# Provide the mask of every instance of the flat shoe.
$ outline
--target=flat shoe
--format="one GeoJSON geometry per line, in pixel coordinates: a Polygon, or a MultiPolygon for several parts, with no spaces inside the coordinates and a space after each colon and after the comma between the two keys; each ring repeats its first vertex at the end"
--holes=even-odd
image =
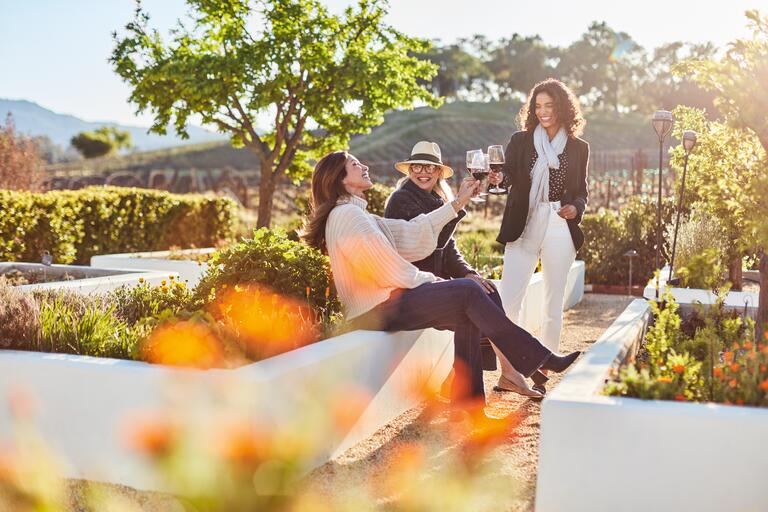
{"type": "Polygon", "coordinates": [[[540,399],[543,398],[543,394],[534,388],[523,387],[516,384],[502,375],[501,374],[497,385],[493,389],[498,392],[514,392],[524,396],[536,399],[540,399]]]}

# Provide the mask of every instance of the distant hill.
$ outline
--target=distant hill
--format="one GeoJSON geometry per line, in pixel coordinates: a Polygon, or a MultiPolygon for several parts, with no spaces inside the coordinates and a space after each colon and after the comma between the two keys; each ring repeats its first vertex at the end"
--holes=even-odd
{"type": "Polygon", "coordinates": [[[131,133],[134,145],[137,150],[146,150],[219,140],[224,138],[221,134],[213,133],[198,127],[190,127],[189,132],[190,137],[187,141],[172,135],[163,136],[152,134],[147,134],[147,128],[121,125],[113,122],[87,122],[71,115],[56,113],[28,100],[16,100],[0,99],[0,121],[4,121],[8,111],[12,114],[17,130],[22,133],[33,136],[43,135],[47,136],[56,144],[66,148],[70,143],[70,139],[79,132],[94,130],[102,126],[113,126],[131,133]]]}
{"type": "MultiPolygon", "coordinates": [[[[450,160],[453,165],[461,165],[466,150],[486,147],[492,144],[506,145],[511,134],[517,129],[516,117],[520,107],[519,103],[487,103],[453,102],[434,109],[427,107],[388,113],[383,124],[373,129],[371,133],[354,137],[350,144],[351,152],[372,165],[374,174],[385,180],[396,178],[392,165],[395,161],[409,156],[412,145],[421,140],[432,140],[440,144],[444,159],[450,160]]],[[[234,149],[226,142],[210,142],[148,152],[141,152],[116,158],[102,159],[89,163],[95,170],[140,170],[181,168],[214,169],[229,166],[239,170],[254,170],[258,168],[257,158],[248,149],[234,149]]],[[[593,152],[632,151],[643,148],[652,155],[657,143],[655,135],[646,116],[634,114],[621,116],[608,112],[586,114],[587,124],[584,136],[591,144],[593,152]]]]}

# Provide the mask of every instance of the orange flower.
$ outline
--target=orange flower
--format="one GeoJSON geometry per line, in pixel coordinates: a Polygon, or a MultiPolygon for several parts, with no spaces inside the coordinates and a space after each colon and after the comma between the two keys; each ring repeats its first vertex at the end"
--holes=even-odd
{"type": "Polygon", "coordinates": [[[723,373],[722,368],[718,367],[716,367],[713,369],[713,373],[715,377],[721,378],[723,375],[723,373]]]}
{"type": "Polygon", "coordinates": [[[675,396],[675,400],[678,401],[686,401],[686,397],[682,394],[678,394],[675,396]]]}
{"type": "Polygon", "coordinates": [[[765,372],[768,371],[768,366],[764,365],[766,364],[761,364],[759,368],[761,372],[765,372]]]}
{"type": "Polygon", "coordinates": [[[166,286],[167,282],[164,278],[161,282],[161,286],[166,286]]]}
{"type": "Polygon", "coordinates": [[[767,354],[768,354],[768,344],[763,344],[760,349],[762,353],[767,354]]]}
{"type": "Polygon", "coordinates": [[[306,295],[307,299],[309,298],[310,294],[310,287],[306,287],[306,295]]]}
{"type": "Polygon", "coordinates": [[[730,370],[735,373],[739,371],[740,367],[739,363],[735,363],[735,362],[730,365],[730,370]]]}
{"type": "Polygon", "coordinates": [[[752,342],[750,341],[746,341],[744,345],[744,348],[748,350],[752,350],[754,346],[752,342]]]}
{"type": "Polygon", "coordinates": [[[682,375],[685,371],[685,366],[680,364],[678,364],[672,366],[672,371],[678,374],[682,375]]]}
{"type": "Polygon", "coordinates": [[[764,391],[768,391],[768,379],[764,379],[759,385],[760,389],[764,391]]]}
{"type": "Polygon", "coordinates": [[[127,442],[128,446],[142,453],[156,457],[166,455],[170,450],[175,440],[177,432],[177,427],[167,419],[157,416],[147,416],[134,419],[127,433],[127,442]]]}
{"type": "Polygon", "coordinates": [[[330,287],[326,287],[325,291],[325,295],[326,301],[330,296],[330,287]]]}
{"type": "Polygon", "coordinates": [[[744,400],[742,399],[737,399],[735,403],[738,405],[744,405],[744,400]]]}
{"type": "Polygon", "coordinates": [[[731,379],[728,384],[731,388],[735,388],[737,385],[737,381],[735,379],[731,379]]]}
{"type": "Polygon", "coordinates": [[[217,431],[214,441],[214,449],[219,456],[231,463],[242,466],[252,466],[257,464],[268,456],[269,447],[271,443],[270,436],[265,432],[261,432],[246,421],[226,421],[217,431]]]}
{"type": "Polygon", "coordinates": [[[732,344],[732,349],[734,350],[738,350],[740,347],[739,343],[735,341],[732,344]]]}
{"type": "Polygon", "coordinates": [[[728,363],[732,362],[734,355],[734,353],[730,351],[726,351],[723,355],[725,361],[728,363]]]}
{"type": "Polygon", "coordinates": [[[670,383],[673,381],[672,377],[666,376],[659,376],[657,379],[658,382],[663,383],[670,383]]]}
{"type": "Polygon", "coordinates": [[[145,360],[153,363],[206,369],[223,366],[225,357],[219,341],[211,330],[205,325],[190,321],[181,321],[163,325],[156,329],[142,345],[142,355],[145,360]]]}

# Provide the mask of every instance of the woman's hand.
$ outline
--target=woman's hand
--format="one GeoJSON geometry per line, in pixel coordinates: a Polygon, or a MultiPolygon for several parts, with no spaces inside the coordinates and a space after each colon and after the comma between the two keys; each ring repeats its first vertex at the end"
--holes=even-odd
{"type": "Polygon", "coordinates": [[[488,176],[488,180],[490,184],[494,185],[498,185],[502,183],[504,178],[502,172],[500,171],[491,171],[488,176]]]}
{"type": "Polygon", "coordinates": [[[472,178],[465,178],[460,185],[456,198],[452,202],[456,211],[460,210],[466,206],[471,198],[475,196],[479,191],[481,186],[481,182],[472,178]]]}
{"type": "Polygon", "coordinates": [[[557,213],[564,219],[574,219],[577,214],[577,210],[575,206],[571,205],[565,205],[560,208],[557,213]]]}
{"type": "Polygon", "coordinates": [[[490,294],[496,291],[496,286],[489,280],[484,279],[478,275],[474,273],[467,273],[464,277],[472,280],[478,283],[485,289],[486,293],[490,294]]]}

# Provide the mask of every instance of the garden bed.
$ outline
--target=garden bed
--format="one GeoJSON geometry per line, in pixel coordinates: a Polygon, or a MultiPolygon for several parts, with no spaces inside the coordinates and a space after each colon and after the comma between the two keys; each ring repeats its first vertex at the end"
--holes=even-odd
{"type": "Polygon", "coordinates": [[[609,396],[602,394],[604,386],[621,364],[635,355],[645,334],[652,313],[649,304],[639,299],[634,301],[575,366],[543,403],[536,504],[537,511],[581,510],[762,510],[768,502],[768,489],[762,484],[768,461],[763,447],[765,434],[768,429],[768,409],[707,403],[692,403],[609,396]],[[650,475],[656,483],[652,490],[647,487],[650,475]]]}
{"type": "Polygon", "coordinates": [[[9,284],[16,285],[19,289],[28,291],[43,290],[65,290],[80,294],[105,293],[123,286],[134,286],[144,282],[153,285],[159,285],[162,281],[175,273],[164,273],[131,269],[99,269],[86,266],[66,265],[52,265],[48,266],[37,263],[0,262],[0,275],[10,275],[9,284]]]}
{"type": "Polygon", "coordinates": [[[100,255],[91,257],[90,263],[92,267],[111,269],[115,268],[148,270],[164,272],[176,272],[181,280],[187,282],[189,287],[193,288],[207,271],[209,266],[207,262],[217,249],[213,248],[203,248],[201,249],[193,249],[113,254],[100,255]]]}

